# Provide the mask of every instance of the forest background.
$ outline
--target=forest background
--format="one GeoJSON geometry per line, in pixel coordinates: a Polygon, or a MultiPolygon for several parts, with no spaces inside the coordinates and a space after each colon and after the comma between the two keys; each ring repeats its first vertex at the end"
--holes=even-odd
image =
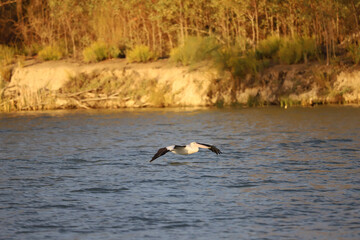
{"type": "Polygon", "coordinates": [[[80,0],[76,1],[68,0],[1,0],[0,5],[0,44],[16,48],[16,53],[26,55],[35,55],[48,46],[48,51],[59,51],[60,57],[83,58],[85,49],[95,43],[107,45],[108,54],[117,57],[125,56],[127,51],[138,46],[146,46],[158,57],[168,57],[173,49],[184,45],[190,36],[203,37],[209,37],[213,39],[224,48],[236,47],[238,53],[251,49],[258,50],[257,58],[270,58],[277,49],[268,49],[261,53],[261,48],[270,48],[275,46],[261,46],[261,42],[271,37],[279,37],[294,40],[313,39],[316,44],[316,48],[310,46],[310,51],[317,52],[317,57],[323,57],[328,64],[338,56],[347,53],[351,61],[358,64],[360,52],[359,45],[360,36],[359,29],[360,1],[356,0],[196,0],[80,0]]]}
{"type": "MultiPolygon", "coordinates": [[[[340,104],[344,102],[343,94],[358,91],[356,83],[334,93],[334,78],[346,68],[352,70],[358,67],[360,60],[360,0],[169,0],[0,0],[0,85],[2,106],[14,101],[13,97],[19,95],[14,91],[6,96],[5,91],[10,81],[16,66],[21,68],[27,59],[36,59],[41,61],[67,59],[88,63],[100,61],[111,58],[126,58],[128,62],[147,62],[162,58],[168,58],[179,65],[192,66],[205,61],[220,71],[230,73],[229,81],[233,102],[237,102],[236,95],[238,90],[253,87],[275,84],[279,90],[283,85],[281,69],[276,79],[262,79],[261,74],[264,70],[278,64],[286,65],[304,63],[308,66],[317,65],[330,66],[326,69],[310,70],[315,80],[306,80],[294,85],[303,85],[298,92],[308,90],[313,82],[318,86],[320,96],[334,95],[340,104]]],[[[286,94],[280,91],[279,96],[286,94]]]]}

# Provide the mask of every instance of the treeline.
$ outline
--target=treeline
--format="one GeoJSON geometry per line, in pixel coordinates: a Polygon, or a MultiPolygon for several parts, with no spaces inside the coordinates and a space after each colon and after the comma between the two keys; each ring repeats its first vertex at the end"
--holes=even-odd
{"type": "Polygon", "coordinates": [[[255,49],[260,45],[261,41],[271,36],[290,39],[297,38],[313,38],[327,63],[345,50],[355,56],[360,56],[360,31],[359,27],[360,5],[360,0],[180,0],[27,0],[0,0],[0,44],[16,46],[28,55],[36,54],[47,46],[57,46],[65,56],[78,58],[82,56],[83,50],[96,42],[101,42],[116,49],[115,54],[120,55],[125,54],[125,50],[143,45],[148,47],[160,57],[169,56],[172,49],[183,45],[188,37],[210,37],[216,40],[218,44],[229,47],[236,46],[240,49],[255,49]]]}

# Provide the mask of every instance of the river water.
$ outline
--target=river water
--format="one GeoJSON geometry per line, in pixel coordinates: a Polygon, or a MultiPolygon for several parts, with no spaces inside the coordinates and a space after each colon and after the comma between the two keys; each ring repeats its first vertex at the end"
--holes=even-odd
{"type": "Polygon", "coordinates": [[[156,109],[105,111],[61,111],[0,114],[0,239],[34,239],[38,240],[61,239],[274,239],[360,239],[360,107],[334,107],[297,108],[283,109],[275,107],[242,109],[156,109]],[[223,155],[217,155],[206,149],[201,149],[199,153],[185,156],[168,153],[150,163],[150,159],[160,147],[176,144],[185,144],[193,141],[213,144],[222,150],[223,155]]]}

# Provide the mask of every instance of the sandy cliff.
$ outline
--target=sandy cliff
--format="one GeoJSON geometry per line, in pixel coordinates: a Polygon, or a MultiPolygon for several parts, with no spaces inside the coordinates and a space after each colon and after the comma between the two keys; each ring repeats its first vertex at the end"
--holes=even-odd
{"type": "Polygon", "coordinates": [[[14,68],[10,83],[1,92],[0,109],[9,111],[15,110],[57,109],[62,108],[105,108],[179,106],[203,106],[241,104],[251,104],[253,100],[258,104],[287,104],[294,103],[306,105],[317,103],[359,103],[360,95],[360,70],[353,69],[343,71],[335,70],[330,67],[311,65],[299,65],[277,66],[268,69],[257,76],[247,76],[239,81],[238,87],[234,89],[233,81],[229,73],[220,73],[214,69],[205,66],[199,67],[180,67],[169,64],[167,59],[145,64],[130,64],[123,60],[108,60],[97,64],[84,64],[66,61],[61,61],[38,63],[28,63],[23,67],[14,68]]]}

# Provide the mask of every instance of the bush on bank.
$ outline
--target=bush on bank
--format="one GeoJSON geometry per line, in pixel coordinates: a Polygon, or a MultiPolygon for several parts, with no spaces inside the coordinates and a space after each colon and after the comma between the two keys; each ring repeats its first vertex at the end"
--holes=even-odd
{"type": "Polygon", "coordinates": [[[46,61],[54,60],[58,60],[62,59],[64,55],[63,51],[62,51],[60,46],[56,45],[50,45],[43,48],[43,49],[38,52],[38,55],[41,60],[46,61]]]}
{"type": "Polygon", "coordinates": [[[138,45],[136,46],[127,52],[126,57],[126,59],[130,62],[140,62],[145,63],[149,61],[156,60],[158,59],[158,57],[156,53],[152,51],[151,51],[149,47],[144,45],[138,45]]]}

